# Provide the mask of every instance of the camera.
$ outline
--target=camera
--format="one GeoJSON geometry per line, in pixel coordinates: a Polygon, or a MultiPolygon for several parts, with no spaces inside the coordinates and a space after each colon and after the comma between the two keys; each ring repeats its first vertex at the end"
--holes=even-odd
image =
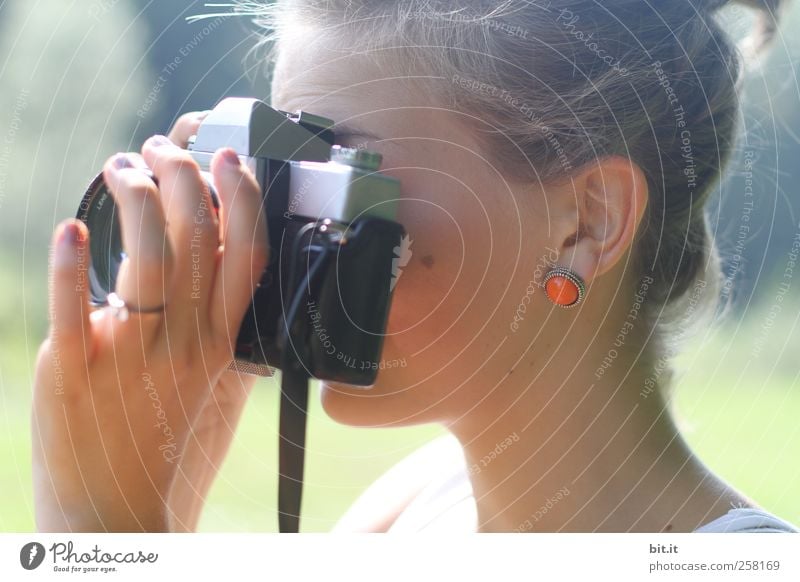
{"type": "MultiPolygon", "coordinates": [[[[395,219],[401,190],[399,181],[380,172],[381,155],[367,150],[335,146],[334,121],[304,112],[287,113],[272,108],[258,99],[228,98],[221,101],[202,122],[187,148],[201,169],[218,207],[209,165],[213,152],[222,147],[232,147],[255,175],[261,188],[269,233],[270,262],[263,273],[238,334],[232,369],[265,376],[291,362],[313,378],[363,386],[373,385],[378,372],[393,286],[393,271],[405,230],[395,219]]],[[[100,174],[94,179],[81,200],[77,216],[90,230],[91,266],[89,276],[92,304],[106,306],[108,294],[113,292],[119,267],[125,257],[114,200],[100,174]]]]}

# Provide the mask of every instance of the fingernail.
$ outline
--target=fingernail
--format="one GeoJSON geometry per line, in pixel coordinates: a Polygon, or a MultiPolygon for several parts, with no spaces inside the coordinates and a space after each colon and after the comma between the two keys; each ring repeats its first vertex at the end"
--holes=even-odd
{"type": "Polygon", "coordinates": [[[132,161],[127,154],[119,153],[114,156],[113,162],[113,166],[117,169],[121,169],[130,168],[134,167],[132,161]]]}
{"type": "Polygon", "coordinates": [[[211,110],[206,110],[204,111],[198,112],[197,117],[199,119],[205,119],[211,112],[211,110]]]}
{"type": "Polygon", "coordinates": [[[150,144],[155,147],[158,147],[170,145],[174,145],[172,141],[165,136],[161,135],[153,135],[149,140],[150,144]]]}
{"type": "Polygon", "coordinates": [[[228,164],[232,166],[238,167],[240,164],[240,160],[237,153],[233,149],[229,148],[226,148],[221,151],[221,156],[223,160],[228,164]]]}
{"type": "Polygon", "coordinates": [[[78,241],[80,235],[79,228],[76,223],[66,223],[63,228],[60,239],[60,244],[68,246],[74,246],[78,241]]]}
{"type": "Polygon", "coordinates": [[[78,238],[78,228],[76,224],[72,223],[68,223],[63,225],[56,241],[55,257],[54,258],[56,265],[68,266],[73,262],[73,250],[76,245],[78,238]]]}

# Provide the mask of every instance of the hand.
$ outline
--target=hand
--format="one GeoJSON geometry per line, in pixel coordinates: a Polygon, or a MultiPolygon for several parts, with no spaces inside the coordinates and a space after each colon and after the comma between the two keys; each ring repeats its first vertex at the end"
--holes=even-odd
{"type": "Polygon", "coordinates": [[[197,483],[224,455],[236,420],[252,383],[226,371],[239,327],[269,255],[259,185],[230,149],[217,152],[210,164],[222,206],[219,222],[214,214],[208,192],[191,157],[166,138],[148,139],[140,155],[116,155],[105,164],[104,175],[118,206],[126,258],[121,267],[116,292],[130,305],[145,308],[165,305],[163,312],[132,314],[128,321],[117,321],[106,308],[90,314],[87,283],[88,235],[84,225],[73,220],[60,224],[55,233],[51,269],[51,329],[37,360],[33,409],[33,461],[37,525],[43,530],[128,531],[161,531],[185,522],[170,513],[173,487],[197,483]],[[161,188],[138,169],[146,165],[152,170],[161,188]],[[225,424],[226,435],[213,428],[225,424]],[[213,444],[211,454],[197,456],[213,444]]]}
{"type": "MultiPolygon", "coordinates": [[[[256,381],[256,376],[225,370],[217,382],[192,427],[189,440],[179,463],[178,471],[168,497],[168,505],[171,531],[194,531],[197,526],[207,495],[226,456],[248,398],[256,381]]],[[[178,119],[168,135],[169,139],[181,148],[186,148],[190,137],[194,135],[207,112],[186,113],[178,119]]]]}

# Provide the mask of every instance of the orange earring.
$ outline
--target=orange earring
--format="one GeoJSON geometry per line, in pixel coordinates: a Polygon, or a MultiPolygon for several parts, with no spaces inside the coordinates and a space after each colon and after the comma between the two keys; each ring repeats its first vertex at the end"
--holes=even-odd
{"type": "Polygon", "coordinates": [[[585,294],[585,284],[581,277],[569,269],[562,267],[555,267],[548,272],[544,279],[544,285],[546,294],[551,301],[558,306],[566,308],[574,306],[581,302],[585,294]]]}

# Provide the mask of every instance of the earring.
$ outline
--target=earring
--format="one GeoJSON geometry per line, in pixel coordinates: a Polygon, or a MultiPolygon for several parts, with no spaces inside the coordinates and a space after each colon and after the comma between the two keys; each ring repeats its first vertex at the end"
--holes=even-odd
{"type": "Polygon", "coordinates": [[[544,278],[544,285],[546,294],[551,301],[558,306],[566,308],[574,306],[581,302],[585,294],[585,284],[581,277],[568,268],[557,266],[550,270],[544,278]]]}

